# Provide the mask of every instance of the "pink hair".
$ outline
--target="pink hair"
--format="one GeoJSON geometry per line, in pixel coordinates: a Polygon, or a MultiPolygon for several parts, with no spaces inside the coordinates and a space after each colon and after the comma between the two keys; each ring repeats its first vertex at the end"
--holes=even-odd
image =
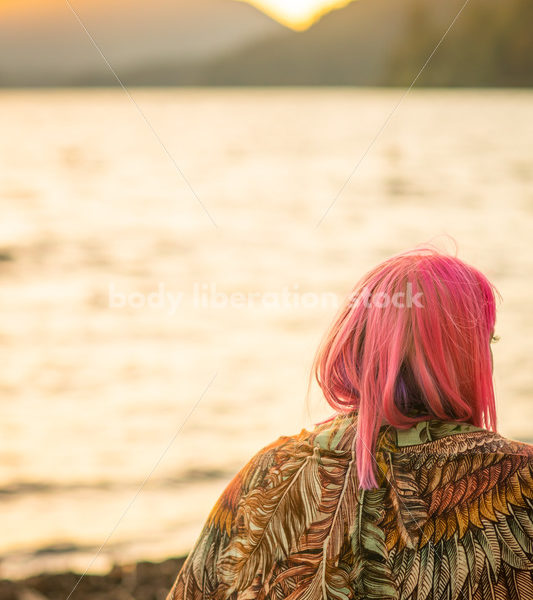
{"type": "Polygon", "coordinates": [[[330,405],[339,413],[357,412],[356,460],[360,487],[368,490],[378,486],[373,462],[377,435],[383,421],[402,430],[429,418],[468,423],[496,431],[496,415],[490,346],[496,315],[494,287],[482,273],[457,258],[428,247],[401,253],[381,263],[360,280],[340,310],[318,349],[311,370],[330,405]]]}

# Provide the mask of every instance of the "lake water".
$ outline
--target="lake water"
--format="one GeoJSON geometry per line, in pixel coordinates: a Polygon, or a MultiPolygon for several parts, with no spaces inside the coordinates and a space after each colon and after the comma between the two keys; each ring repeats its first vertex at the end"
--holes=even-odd
{"type": "Polygon", "coordinates": [[[136,107],[121,90],[1,91],[0,96],[0,346],[2,368],[0,374],[0,577],[66,567],[104,571],[114,560],[158,559],[188,551],[225,484],[253,453],[280,435],[292,434],[331,414],[315,389],[309,414],[303,406],[312,355],[339,302],[368,268],[393,253],[431,239],[451,249],[443,233],[457,239],[460,256],[485,271],[503,294],[496,330],[502,340],[493,348],[501,433],[518,439],[533,440],[533,313],[531,309],[533,262],[533,91],[415,90],[405,98],[344,188],[344,184],[403,94],[403,90],[341,89],[307,90],[131,90],[136,107]],[[109,535],[97,560],[91,560],[109,535]]]}

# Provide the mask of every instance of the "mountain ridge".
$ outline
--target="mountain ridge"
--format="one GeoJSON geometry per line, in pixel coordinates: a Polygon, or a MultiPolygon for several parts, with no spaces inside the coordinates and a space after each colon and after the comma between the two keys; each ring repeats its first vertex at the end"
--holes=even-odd
{"type": "Polygon", "coordinates": [[[527,24],[533,22],[533,3],[529,0],[508,0],[504,5],[498,0],[470,0],[468,7],[464,8],[464,0],[452,0],[437,4],[431,0],[357,0],[342,8],[329,12],[310,28],[302,32],[282,31],[275,36],[252,42],[245,48],[227,53],[201,65],[159,65],[157,70],[150,66],[127,74],[131,84],[156,85],[162,80],[172,85],[308,85],[408,86],[415,80],[418,86],[462,87],[477,86],[528,87],[533,85],[533,39],[527,24]],[[426,68],[419,72],[430,56],[426,68]]]}
{"type": "Polygon", "coordinates": [[[147,6],[143,0],[116,0],[112,3],[106,3],[101,0],[77,0],[71,3],[76,15],[63,0],[55,0],[47,5],[47,12],[36,0],[17,0],[18,10],[6,10],[0,16],[0,85],[67,85],[94,73],[96,77],[103,72],[107,76],[105,64],[78,20],[77,15],[111,65],[118,71],[133,70],[137,64],[152,63],[169,60],[179,63],[186,61],[205,61],[266,36],[271,36],[288,29],[252,5],[235,0],[195,0],[194,4],[187,0],[154,0],[147,6]]]}
{"type": "MultiPolygon", "coordinates": [[[[230,40],[215,49],[202,46],[201,40],[223,30],[228,18],[227,8],[238,4],[256,10],[250,5],[230,0],[197,0],[205,6],[224,7],[226,21],[211,17],[211,22],[197,21],[199,48],[195,53],[180,38],[180,51],[167,52],[155,60],[145,53],[128,64],[120,60],[120,52],[106,54],[126,85],[147,86],[205,86],[332,85],[409,86],[431,54],[431,60],[416,81],[416,86],[499,86],[528,87],[533,85],[533,37],[529,33],[528,23],[533,22],[533,3],[528,0],[471,0],[466,8],[462,0],[452,0],[438,4],[431,0],[357,0],[324,15],[306,31],[295,31],[278,24],[262,13],[260,31],[246,37],[240,29],[246,19],[233,25],[238,43],[230,40]]],[[[58,76],[43,72],[36,79],[23,72],[18,80],[23,85],[45,85],[104,86],[117,84],[99,57],[100,63],[72,70],[58,82],[58,76]]],[[[117,39],[116,24],[108,28],[112,41],[117,39]]],[[[0,84],[9,85],[9,81],[1,76],[3,70],[0,60],[0,84]]],[[[158,0],[162,5],[177,0],[158,0]]],[[[173,27],[172,19],[167,18],[167,27],[173,27]]],[[[111,42],[102,44],[104,51],[111,42]]]]}

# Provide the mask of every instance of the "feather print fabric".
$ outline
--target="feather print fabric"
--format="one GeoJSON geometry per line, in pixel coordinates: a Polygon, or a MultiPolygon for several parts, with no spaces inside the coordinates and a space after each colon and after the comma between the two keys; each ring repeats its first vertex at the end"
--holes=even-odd
{"type": "Polygon", "coordinates": [[[291,436],[283,436],[259,451],[233,478],[216,503],[166,599],[169,600],[533,600],[533,447],[471,425],[430,420],[404,431],[385,426],[380,430],[375,457],[380,487],[371,491],[359,490],[355,465],[356,413],[350,413],[291,436]]]}

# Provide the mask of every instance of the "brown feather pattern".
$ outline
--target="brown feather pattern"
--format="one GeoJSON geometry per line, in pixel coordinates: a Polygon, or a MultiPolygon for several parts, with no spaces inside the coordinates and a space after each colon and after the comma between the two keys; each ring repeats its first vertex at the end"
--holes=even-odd
{"type": "Polygon", "coordinates": [[[533,600],[533,447],[468,424],[429,420],[405,432],[384,426],[376,448],[376,467],[381,483],[377,490],[359,490],[355,451],[357,414],[340,416],[294,436],[283,436],[257,453],[232,479],[213,508],[199,536],[168,595],[167,600],[437,600],[533,600]]]}

